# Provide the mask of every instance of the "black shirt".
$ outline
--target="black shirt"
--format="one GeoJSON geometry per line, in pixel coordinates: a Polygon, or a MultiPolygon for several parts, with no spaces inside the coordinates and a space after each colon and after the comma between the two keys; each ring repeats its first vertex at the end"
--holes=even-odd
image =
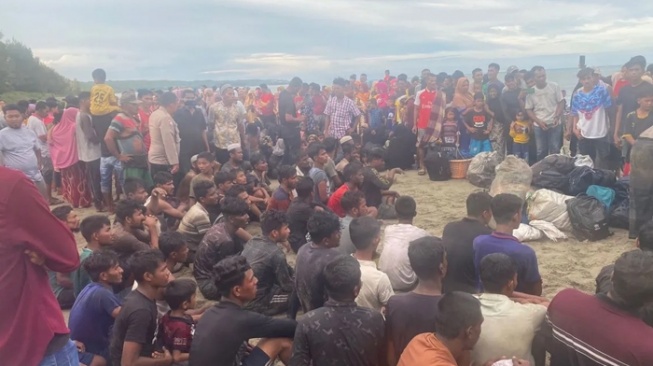
{"type": "Polygon", "coordinates": [[[411,340],[418,334],[429,332],[435,332],[435,322],[437,314],[437,304],[442,296],[434,296],[418,294],[411,292],[392,296],[388,301],[386,308],[386,334],[393,343],[395,355],[398,359],[403,351],[411,340]]]}
{"type": "Polygon", "coordinates": [[[334,258],[340,254],[336,249],[317,246],[312,243],[308,243],[301,247],[297,254],[295,272],[295,288],[304,312],[306,312],[322,307],[327,299],[325,287],[325,280],[323,274],[324,267],[334,258]]]}
{"type": "Polygon", "coordinates": [[[139,291],[135,290],[126,296],[120,312],[114,323],[113,331],[110,347],[110,354],[113,366],[120,366],[122,356],[124,341],[139,343],[142,347],[139,356],[150,358],[154,350],[155,336],[157,329],[157,309],[156,302],[148,298],[139,291]]]}
{"type": "Polygon", "coordinates": [[[290,231],[290,235],[288,240],[293,250],[297,253],[301,247],[307,242],[306,236],[308,231],[307,226],[308,221],[313,214],[314,210],[311,204],[306,202],[300,198],[295,198],[291,203],[286,213],[288,219],[288,223],[290,231]]]}
{"type": "Polygon", "coordinates": [[[296,107],[294,101],[293,95],[289,92],[287,90],[283,90],[279,95],[278,106],[279,115],[279,119],[282,125],[286,125],[295,127],[299,127],[298,123],[290,121],[290,122],[286,121],[286,114],[290,114],[291,116],[296,117],[297,113],[296,107]]]}
{"type": "Polygon", "coordinates": [[[444,279],[443,284],[445,292],[458,291],[473,293],[477,293],[477,277],[474,262],[474,255],[473,242],[476,237],[482,235],[488,235],[492,233],[491,229],[477,220],[469,218],[465,218],[459,221],[449,223],[445,226],[442,238],[445,244],[447,255],[448,264],[447,273],[444,279]]]}
{"type": "Polygon", "coordinates": [[[365,195],[367,206],[379,208],[383,200],[382,191],[389,190],[392,184],[392,183],[378,173],[376,169],[367,166],[363,168],[364,179],[361,190],[365,195]]]}
{"type": "Polygon", "coordinates": [[[206,233],[199,246],[195,255],[193,274],[197,280],[205,280],[213,278],[213,266],[223,259],[232,256],[239,254],[243,249],[243,241],[236,236],[231,236],[226,229],[224,221],[211,227],[206,233]]]}
{"type": "Polygon", "coordinates": [[[484,140],[489,139],[489,135],[484,133],[487,129],[492,118],[485,110],[479,112],[473,109],[465,115],[465,121],[466,125],[470,127],[474,131],[470,136],[476,140],[484,140]]]}
{"type": "Polygon", "coordinates": [[[622,106],[622,116],[621,131],[617,132],[622,133],[625,129],[625,124],[626,118],[628,114],[634,111],[638,108],[638,103],[637,101],[639,92],[643,89],[647,88],[651,88],[651,84],[643,81],[638,86],[633,86],[630,84],[624,86],[620,89],[619,94],[616,100],[617,104],[622,106]]]}
{"type": "Polygon", "coordinates": [[[189,366],[239,366],[244,354],[244,343],[252,338],[290,338],[294,336],[297,323],[293,320],[287,319],[277,319],[242,309],[237,304],[227,301],[222,301],[206,311],[198,322],[191,347],[189,366]]]}
{"type": "Polygon", "coordinates": [[[203,138],[203,134],[207,129],[207,124],[202,111],[195,109],[193,113],[186,107],[182,107],[175,112],[174,119],[178,126],[180,139],[180,154],[190,154],[194,155],[203,151],[205,151],[205,147],[203,138]]]}
{"type": "Polygon", "coordinates": [[[505,122],[512,122],[515,118],[517,112],[522,111],[522,108],[519,99],[519,94],[521,93],[521,89],[517,88],[512,90],[508,89],[503,92],[500,97],[501,103],[505,112],[504,117],[508,120],[505,122]]]}
{"type": "Polygon", "coordinates": [[[386,355],[384,344],[385,340],[384,322],[381,314],[374,310],[357,306],[355,302],[339,302],[330,299],[320,308],[312,311],[304,316],[298,323],[293,345],[293,353],[288,366],[302,366],[306,365],[319,366],[337,366],[341,365],[354,366],[376,366],[384,363],[386,355]]]}

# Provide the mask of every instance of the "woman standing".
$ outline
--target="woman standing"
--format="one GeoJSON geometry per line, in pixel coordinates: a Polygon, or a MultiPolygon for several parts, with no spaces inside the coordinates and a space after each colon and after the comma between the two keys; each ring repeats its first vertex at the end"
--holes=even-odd
{"type": "Polygon", "coordinates": [[[76,127],[75,123],[79,108],[70,106],[64,111],[60,122],[50,130],[48,141],[54,168],[61,172],[62,179],[63,197],[75,208],[85,208],[91,206],[92,199],[83,164],[79,163],[76,139],[76,127]]]}
{"type": "Polygon", "coordinates": [[[487,103],[488,109],[492,112],[494,121],[492,130],[490,133],[490,139],[493,150],[497,152],[500,161],[504,161],[506,150],[506,135],[505,131],[506,121],[500,99],[501,91],[499,87],[495,84],[491,84],[488,88],[487,103]]]}
{"type": "Polygon", "coordinates": [[[470,137],[468,132],[465,127],[464,118],[465,111],[473,108],[474,100],[473,96],[469,89],[470,81],[465,77],[460,77],[457,82],[451,106],[457,109],[459,118],[458,123],[458,130],[460,131],[459,146],[460,150],[467,151],[469,150],[470,137]]]}

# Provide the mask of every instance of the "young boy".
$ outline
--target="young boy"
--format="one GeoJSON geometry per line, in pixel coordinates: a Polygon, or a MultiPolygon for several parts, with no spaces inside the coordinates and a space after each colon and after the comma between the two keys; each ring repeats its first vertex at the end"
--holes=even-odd
{"type": "MultiPolygon", "coordinates": [[[[61,308],[62,309],[70,309],[74,303],[75,297],[73,288],[73,284],[70,273],[61,273],[50,271],[48,272],[51,286],[54,293],[61,308]]],[[[57,207],[52,210],[52,214],[65,224],[72,233],[79,232],[80,226],[80,221],[77,215],[74,211],[72,207],[67,205],[57,207]]]]}
{"type": "Polygon", "coordinates": [[[249,240],[244,249],[242,254],[252,266],[253,271],[258,280],[256,298],[245,306],[246,309],[271,316],[285,312],[288,308],[288,299],[293,290],[293,271],[286,261],[285,255],[278,245],[287,242],[290,233],[287,218],[285,213],[272,210],[264,212],[261,218],[261,225],[262,235],[249,240]]]}
{"type": "Polygon", "coordinates": [[[447,272],[447,262],[445,249],[441,240],[432,236],[428,236],[413,241],[409,244],[408,255],[411,267],[419,280],[417,285],[413,291],[393,296],[389,299],[386,308],[386,326],[388,345],[388,353],[390,364],[394,365],[412,338],[419,334],[434,331],[437,314],[437,305],[442,295],[442,282],[447,272]]]}
{"type": "Polygon", "coordinates": [[[102,361],[109,360],[110,333],[115,319],[121,311],[121,304],[118,298],[113,294],[112,285],[121,283],[123,271],[119,264],[118,256],[111,250],[101,250],[92,253],[85,261],[83,265],[85,271],[93,281],[80,292],[70,312],[69,321],[70,335],[75,341],[83,343],[85,352],[79,354],[79,361],[86,365],[96,365],[94,358],[103,357],[102,361]]]}
{"type": "Polygon", "coordinates": [[[87,243],[86,247],[82,249],[80,256],[80,267],[71,273],[71,277],[73,285],[74,295],[76,298],[80,293],[92,280],[84,268],[83,264],[89,257],[93,253],[105,248],[110,248],[113,242],[113,237],[111,233],[111,225],[108,217],[103,215],[92,215],[82,220],[80,226],[81,233],[87,243]]]}
{"type": "Polygon", "coordinates": [[[364,216],[355,219],[350,223],[349,230],[351,239],[356,249],[354,256],[359,262],[361,269],[361,285],[359,294],[356,298],[356,302],[359,306],[376,310],[380,312],[386,305],[390,297],[394,295],[394,291],[386,274],[378,270],[374,258],[381,239],[381,223],[373,218],[364,216]]]}
{"type": "Polygon", "coordinates": [[[94,84],[91,90],[91,104],[90,109],[92,116],[100,118],[106,118],[107,115],[121,111],[114,91],[112,87],[106,84],[106,72],[102,69],[95,69],[92,73],[94,84]]]}
{"type": "Polygon", "coordinates": [[[322,272],[327,263],[340,254],[334,248],[339,245],[341,234],[341,228],[339,218],[334,214],[328,211],[316,211],[308,221],[308,231],[310,235],[311,242],[304,245],[300,248],[297,255],[295,271],[295,288],[304,312],[316,309],[324,305],[326,298],[324,278],[322,272]]]}
{"type": "Polygon", "coordinates": [[[314,182],[315,185],[314,192],[315,190],[314,199],[317,203],[327,204],[329,196],[331,192],[331,182],[324,168],[329,159],[326,149],[322,143],[314,143],[308,146],[307,152],[308,156],[313,160],[313,166],[308,173],[310,177],[314,182]]]}
{"type": "Polygon", "coordinates": [[[204,236],[211,226],[211,222],[208,210],[217,205],[219,201],[219,197],[214,183],[208,180],[201,180],[195,183],[194,189],[197,201],[183,217],[177,230],[182,234],[190,249],[190,253],[188,257],[189,263],[193,262],[195,253],[204,236]]]}
{"type": "Polygon", "coordinates": [[[278,170],[279,187],[275,190],[270,199],[266,210],[274,210],[282,212],[286,212],[295,196],[294,191],[298,181],[296,168],[288,165],[283,165],[278,170]]]}
{"type": "Polygon", "coordinates": [[[384,345],[385,330],[383,316],[377,311],[359,306],[354,302],[361,288],[361,267],[357,261],[350,256],[340,255],[327,263],[323,270],[322,276],[329,299],[324,306],[309,312],[299,321],[294,339],[291,365],[384,365],[387,356],[384,345]],[[345,323],[352,326],[343,326],[345,323]]]}
{"type": "MultiPolygon", "coordinates": [[[[358,192],[361,188],[364,180],[363,171],[363,165],[358,162],[352,162],[345,167],[343,178],[344,176],[345,183],[334,192],[329,199],[327,206],[342,219],[347,213],[341,205],[341,201],[346,192],[358,192]]],[[[373,217],[377,217],[377,209],[373,207],[365,208],[363,215],[367,215],[373,217]]]]}
{"type": "Polygon", "coordinates": [[[150,365],[165,366],[172,364],[172,357],[168,349],[164,349],[162,353],[154,351],[154,340],[157,329],[157,310],[156,301],[161,291],[167,284],[169,280],[170,273],[166,266],[162,253],[156,249],[137,251],[129,260],[129,266],[138,285],[136,289],[127,295],[114,325],[110,348],[111,361],[113,365],[131,366],[146,362],[150,365]]]}
{"type": "Polygon", "coordinates": [[[163,253],[167,268],[172,272],[173,270],[178,264],[187,262],[189,253],[189,248],[187,244],[184,240],[183,235],[177,232],[166,232],[161,234],[159,241],[159,250],[163,253]]]}
{"type": "Polygon", "coordinates": [[[181,203],[179,198],[174,196],[174,190],[175,188],[173,175],[169,172],[165,171],[160,171],[155,174],[153,178],[155,187],[152,191],[152,195],[147,205],[150,212],[154,215],[158,217],[162,225],[162,231],[172,230],[176,230],[180,221],[183,217],[189,206],[181,203]]]}
{"type": "Polygon", "coordinates": [[[474,105],[472,110],[465,114],[465,126],[471,136],[470,145],[470,154],[474,156],[481,152],[488,152],[492,151],[489,135],[493,125],[493,120],[491,115],[487,111],[485,107],[485,99],[483,93],[476,93],[474,96],[474,105]]]}
{"type": "Polygon", "coordinates": [[[189,279],[178,279],[170,282],[165,289],[164,298],[171,310],[166,313],[161,319],[159,323],[158,333],[156,338],[158,344],[171,352],[173,362],[172,365],[188,365],[193,336],[195,329],[195,323],[190,315],[185,312],[195,308],[196,304],[196,292],[197,286],[193,280],[189,279]]]}
{"type": "Polygon", "coordinates": [[[249,192],[250,194],[262,199],[268,199],[272,192],[270,188],[271,183],[268,177],[268,163],[263,154],[257,153],[250,156],[250,161],[254,170],[247,175],[247,181],[249,192]]]}
{"type": "Polygon", "coordinates": [[[496,223],[496,229],[492,234],[478,236],[474,241],[474,260],[477,276],[477,283],[480,289],[479,267],[481,261],[487,254],[498,253],[503,253],[509,256],[516,262],[518,269],[518,283],[515,290],[531,295],[542,296],[542,280],[540,276],[536,254],[532,248],[523,244],[512,235],[513,230],[517,229],[521,222],[523,201],[518,197],[512,194],[498,194],[492,198],[490,208],[496,223]]]}
{"type": "Polygon", "coordinates": [[[265,365],[279,357],[284,364],[288,364],[292,348],[292,338],[295,332],[296,321],[288,319],[278,319],[245,310],[243,306],[254,299],[256,295],[257,278],[244,257],[237,255],[219,261],[213,268],[215,286],[223,300],[208,310],[197,324],[190,353],[190,364],[199,366],[220,365],[265,365]],[[253,349],[247,342],[252,338],[262,338],[253,349]]]}
{"type": "Polygon", "coordinates": [[[195,163],[200,173],[192,178],[190,186],[190,192],[189,197],[197,202],[195,199],[194,188],[193,188],[196,183],[201,180],[205,180],[212,181],[214,178],[214,169],[213,164],[215,161],[215,157],[209,152],[203,152],[198,155],[195,163]]]}
{"type": "Polygon", "coordinates": [[[653,171],[653,164],[651,160],[653,149],[653,117],[651,113],[653,106],[653,86],[641,88],[638,99],[639,107],[635,112],[630,113],[626,119],[626,140],[633,145],[630,155],[631,172],[630,177],[630,211],[629,238],[635,238],[641,227],[653,218],[653,182],[651,178],[653,171]]]}
{"type": "Polygon", "coordinates": [[[377,218],[382,219],[392,219],[396,218],[395,205],[395,200],[400,196],[397,192],[389,190],[394,182],[395,176],[403,171],[399,168],[395,168],[388,171],[384,177],[378,172],[384,169],[385,165],[385,152],[380,148],[374,148],[368,152],[367,157],[366,164],[363,170],[364,179],[361,188],[364,193],[368,207],[375,207],[378,211],[377,218]]]}
{"type": "Polygon", "coordinates": [[[45,199],[48,200],[48,196],[46,184],[40,170],[42,163],[42,157],[39,143],[33,132],[22,124],[23,120],[23,115],[18,106],[14,104],[10,104],[3,108],[7,128],[0,130],[0,159],[5,167],[17,170],[22,171],[36,186],[45,199]]]}
{"type": "Polygon", "coordinates": [[[341,201],[341,205],[346,214],[345,216],[340,219],[342,229],[340,243],[336,250],[345,255],[351,255],[357,250],[353,243],[350,233],[350,226],[353,220],[360,217],[365,216],[369,209],[367,206],[364,194],[360,191],[349,191],[344,194],[341,201]]]}
{"type": "Polygon", "coordinates": [[[525,116],[523,111],[518,111],[515,116],[515,121],[512,122],[510,128],[510,136],[513,140],[513,154],[519,158],[529,162],[529,151],[530,123],[524,119],[525,116]]]}

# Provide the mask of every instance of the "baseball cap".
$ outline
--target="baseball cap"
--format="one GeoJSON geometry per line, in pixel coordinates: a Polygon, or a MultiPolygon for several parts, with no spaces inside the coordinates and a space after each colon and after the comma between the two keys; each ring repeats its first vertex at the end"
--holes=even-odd
{"type": "Polygon", "coordinates": [[[120,99],[120,103],[121,105],[130,104],[141,104],[142,102],[137,98],[135,93],[133,92],[124,92],[123,94],[122,92],[120,99]]]}
{"type": "Polygon", "coordinates": [[[506,74],[512,74],[510,73],[518,72],[518,70],[519,70],[517,66],[513,65],[512,65],[508,67],[506,72],[508,73],[506,74]]]}

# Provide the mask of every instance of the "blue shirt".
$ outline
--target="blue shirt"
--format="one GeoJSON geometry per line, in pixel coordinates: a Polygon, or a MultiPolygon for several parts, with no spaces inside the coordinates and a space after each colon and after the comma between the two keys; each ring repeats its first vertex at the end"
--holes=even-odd
{"type": "Polygon", "coordinates": [[[517,265],[518,284],[515,290],[519,292],[524,292],[526,285],[541,281],[536,254],[532,248],[523,244],[514,236],[496,232],[489,235],[482,235],[477,237],[473,242],[474,252],[474,263],[477,275],[477,282],[479,285],[479,291],[481,288],[480,273],[479,269],[481,260],[487,255],[495,253],[502,253],[507,255],[513,259],[517,265]]]}
{"type": "Polygon", "coordinates": [[[110,331],[114,323],[114,319],[111,314],[121,304],[110,288],[109,289],[98,283],[94,282],[86,286],[81,292],[77,298],[71,310],[69,318],[70,338],[79,341],[85,344],[87,352],[95,354],[107,354],[110,342],[110,331]]]}

